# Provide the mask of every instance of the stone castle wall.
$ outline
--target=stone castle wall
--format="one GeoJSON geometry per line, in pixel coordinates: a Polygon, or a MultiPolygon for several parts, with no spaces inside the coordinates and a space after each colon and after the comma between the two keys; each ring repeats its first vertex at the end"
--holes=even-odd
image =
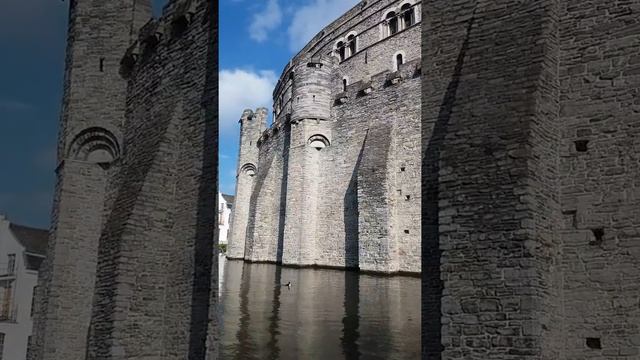
{"type": "Polygon", "coordinates": [[[638,228],[640,224],[638,190],[637,131],[636,90],[638,86],[638,4],[599,1],[590,3],[557,0],[526,2],[505,0],[496,2],[480,1],[432,1],[424,5],[423,46],[423,311],[423,356],[430,358],[499,359],[630,359],[638,357],[638,228]]]}
{"type": "Polygon", "coordinates": [[[636,359],[640,357],[640,310],[638,303],[640,292],[640,102],[638,91],[640,84],[640,3],[598,1],[588,8],[573,0],[559,3],[559,75],[560,91],[559,134],[560,200],[562,208],[562,219],[559,229],[561,240],[564,310],[564,350],[567,358],[593,359],[598,358],[636,359]],[[586,338],[598,339],[602,349],[585,347],[586,338]]]}
{"type": "MultiPolygon", "coordinates": [[[[230,249],[245,247],[244,260],[274,262],[292,265],[312,265],[344,267],[380,272],[420,272],[420,79],[420,1],[385,1],[361,2],[320,32],[285,68],[274,92],[274,124],[261,135],[258,140],[259,159],[252,188],[242,188],[251,193],[249,214],[244,243],[235,236],[244,230],[233,226],[230,249]],[[415,11],[414,24],[404,27],[398,18],[399,32],[390,36],[383,36],[381,21],[390,10],[399,13],[403,4],[407,4],[415,11]],[[357,42],[357,51],[341,61],[336,44],[354,34],[357,42]],[[310,144],[319,138],[327,146],[319,150],[310,144]],[[403,64],[396,70],[396,54],[402,54],[403,64]]],[[[253,151],[241,145],[240,155],[253,151]]],[[[244,196],[239,186],[237,196],[244,196]]]]}
{"type": "Polygon", "coordinates": [[[52,235],[47,262],[39,287],[42,295],[38,309],[33,359],[174,359],[216,357],[214,311],[209,310],[217,299],[217,259],[214,255],[215,201],[216,196],[217,96],[217,26],[213,2],[202,0],[174,0],[165,7],[161,18],[151,20],[149,1],[119,1],[106,4],[79,0],[71,3],[68,58],[60,144],[60,158],[52,235]]]}

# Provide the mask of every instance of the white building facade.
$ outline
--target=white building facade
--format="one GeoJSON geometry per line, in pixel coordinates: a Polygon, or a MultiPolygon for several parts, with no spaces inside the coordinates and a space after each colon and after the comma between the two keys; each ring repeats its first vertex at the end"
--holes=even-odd
{"type": "Polygon", "coordinates": [[[218,212],[218,236],[219,244],[228,244],[228,236],[230,229],[230,222],[232,210],[233,208],[234,196],[220,193],[218,193],[218,202],[217,206],[218,212]]]}
{"type": "Polygon", "coordinates": [[[0,360],[25,360],[27,356],[29,339],[32,333],[33,315],[33,295],[37,284],[38,270],[45,256],[48,237],[48,231],[12,224],[4,216],[0,214],[0,360]]]}

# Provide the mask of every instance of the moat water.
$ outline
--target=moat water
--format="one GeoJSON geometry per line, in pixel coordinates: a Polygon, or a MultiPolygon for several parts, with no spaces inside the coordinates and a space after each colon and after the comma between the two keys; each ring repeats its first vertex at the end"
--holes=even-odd
{"type": "Polygon", "coordinates": [[[221,358],[226,360],[305,359],[388,359],[408,360],[420,358],[420,279],[409,277],[382,277],[337,270],[295,269],[266,264],[247,264],[241,261],[224,261],[220,286],[221,358]],[[291,281],[292,287],[280,286],[291,281]]]}

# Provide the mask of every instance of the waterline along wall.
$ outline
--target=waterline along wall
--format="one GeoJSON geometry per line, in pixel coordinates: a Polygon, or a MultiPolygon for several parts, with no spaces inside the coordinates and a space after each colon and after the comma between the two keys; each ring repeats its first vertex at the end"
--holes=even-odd
{"type": "Polygon", "coordinates": [[[64,94],[58,155],[57,182],[51,233],[47,257],[43,264],[38,287],[34,333],[29,359],[193,359],[216,358],[215,307],[217,296],[217,259],[214,255],[213,235],[215,226],[217,122],[217,2],[204,0],[172,0],[165,6],[161,19],[151,19],[151,0],[88,1],[70,1],[70,12],[64,94]]]}
{"type": "Polygon", "coordinates": [[[433,0],[423,4],[423,185],[423,356],[428,359],[637,359],[640,355],[640,165],[640,113],[638,93],[640,86],[640,2],[538,0],[534,1],[433,0]]]}
{"type": "Polygon", "coordinates": [[[420,126],[421,70],[420,47],[421,1],[378,0],[362,2],[318,33],[285,68],[274,91],[274,123],[266,129],[266,109],[246,110],[242,116],[236,199],[229,243],[229,257],[254,262],[271,262],[297,266],[326,266],[387,273],[420,273],[420,203],[420,126]]]}

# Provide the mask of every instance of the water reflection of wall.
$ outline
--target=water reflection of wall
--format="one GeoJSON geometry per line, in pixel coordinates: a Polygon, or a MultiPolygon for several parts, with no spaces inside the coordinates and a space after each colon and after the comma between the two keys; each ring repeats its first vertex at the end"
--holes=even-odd
{"type": "Polygon", "coordinates": [[[222,359],[360,359],[418,359],[420,349],[420,290],[418,278],[395,277],[377,277],[342,271],[283,268],[268,264],[244,264],[240,261],[227,261],[221,297],[222,301],[222,359]],[[293,286],[289,288],[280,284],[292,281],[293,286]]]}

